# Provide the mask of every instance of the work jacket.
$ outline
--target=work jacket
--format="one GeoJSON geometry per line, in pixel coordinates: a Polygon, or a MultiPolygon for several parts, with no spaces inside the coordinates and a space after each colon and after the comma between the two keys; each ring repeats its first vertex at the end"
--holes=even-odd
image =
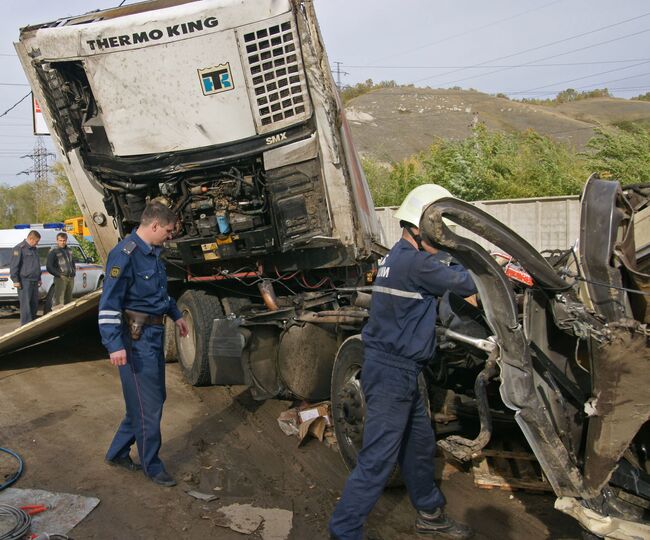
{"type": "Polygon", "coordinates": [[[37,250],[37,248],[29,245],[26,240],[24,240],[13,248],[10,264],[10,278],[15,283],[20,283],[24,281],[41,281],[41,266],[37,250]]]}
{"type": "Polygon", "coordinates": [[[46,262],[46,268],[49,273],[56,277],[74,277],[76,273],[75,263],[74,263],[71,250],[67,247],[63,248],[57,247],[53,247],[48,254],[46,262]]]}
{"type": "Polygon", "coordinates": [[[182,318],[174,300],[167,292],[167,276],[164,264],[160,259],[162,248],[148,244],[133,232],[115,246],[109,253],[106,270],[106,276],[100,301],[98,321],[102,342],[110,353],[126,348],[121,334],[124,326],[123,310],[130,310],[151,315],[167,315],[175,321],[182,318]]]}
{"type": "Polygon", "coordinates": [[[417,249],[402,238],[380,262],[376,279],[373,288],[369,320],[363,329],[362,336],[367,358],[415,372],[419,372],[429,360],[433,358],[435,346],[435,327],[437,315],[437,299],[448,290],[464,297],[476,294],[476,287],[469,273],[461,266],[449,266],[441,263],[438,257],[417,249]]]}

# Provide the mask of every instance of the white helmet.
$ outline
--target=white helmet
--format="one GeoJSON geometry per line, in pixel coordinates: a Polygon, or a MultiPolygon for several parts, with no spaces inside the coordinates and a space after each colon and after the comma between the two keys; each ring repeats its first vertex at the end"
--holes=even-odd
{"type": "Polygon", "coordinates": [[[441,186],[434,184],[424,184],[415,188],[408,193],[401,205],[394,215],[396,219],[410,223],[418,227],[422,213],[426,206],[440,199],[448,197],[453,197],[447,189],[441,186]]]}

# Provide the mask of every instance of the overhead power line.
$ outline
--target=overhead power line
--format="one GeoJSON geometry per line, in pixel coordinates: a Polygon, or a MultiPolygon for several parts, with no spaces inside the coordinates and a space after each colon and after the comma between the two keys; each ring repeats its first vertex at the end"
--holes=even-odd
{"type": "MultiPolygon", "coordinates": [[[[650,16],[650,12],[648,12],[643,14],[607,25],[558,40],[550,42],[534,47],[529,48],[518,52],[490,59],[474,65],[475,66],[483,66],[491,62],[495,62],[538,50],[569,41],[611,28],[625,24],[629,22],[650,16]]],[[[446,73],[424,78],[413,82],[420,82],[435,77],[441,77],[455,73],[463,69],[458,69],[446,73]]]]}
{"type": "Polygon", "coordinates": [[[646,61],[637,63],[632,65],[614,69],[591,74],[580,77],[575,78],[561,81],[557,81],[549,84],[522,91],[524,92],[534,91],[542,89],[557,85],[574,82],[580,80],[591,78],[605,74],[632,68],[637,66],[646,64],[650,63],[650,59],[646,61]]]}
{"type": "Polygon", "coordinates": [[[448,41],[470,34],[475,34],[476,32],[496,25],[528,14],[545,8],[563,1],[564,0],[555,0],[555,1],[548,3],[542,5],[517,14],[506,17],[481,26],[475,27],[453,35],[425,44],[388,56],[388,58],[393,58],[442,43],[448,41]]]}
{"type": "MultiPolygon", "coordinates": [[[[555,58],[581,51],[593,48],[594,47],[618,41],[632,37],[649,32],[650,32],[650,29],[646,29],[631,34],[627,34],[619,37],[592,44],[574,49],[560,53],[555,54],[525,63],[528,64],[534,64],[538,62],[555,58]]],[[[481,74],[444,82],[445,83],[438,83],[442,85],[450,84],[470,79],[482,77],[505,71],[509,68],[504,68],[481,74]]]]}
{"type": "Polygon", "coordinates": [[[5,116],[12,110],[28,97],[31,96],[31,91],[24,96],[15,103],[0,115],[0,118],[5,116]]]}
{"type": "Polygon", "coordinates": [[[350,65],[342,64],[341,67],[353,69],[447,69],[457,68],[462,69],[508,68],[530,67],[534,68],[539,67],[560,67],[588,65],[615,64],[646,61],[650,58],[641,58],[639,59],[610,60],[560,63],[528,64],[488,65],[479,66],[473,65],[455,65],[433,66],[415,66],[395,65],[391,66],[381,65],[350,65]]]}

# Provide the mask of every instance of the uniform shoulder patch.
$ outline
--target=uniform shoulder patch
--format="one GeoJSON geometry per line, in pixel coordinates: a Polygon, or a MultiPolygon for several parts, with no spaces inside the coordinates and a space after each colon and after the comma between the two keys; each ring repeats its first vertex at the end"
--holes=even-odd
{"type": "Polygon", "coordinates": [[[20,251],[18,250],[14,250],[13,253],[14,256],[18,256],[20,255],[20,251]]]}
{"type": "Polygon", "coordinates": [[[124,244],[124,245],[121,251],[127,255],[131,255],[132,252],[136,249],[137,245],[135,241],[131,240],[124,244]]]}
{"type": "Polygon", "coordinates": [[[119,277],[121,272],[121,268],[118,266],[112,266],[109,273],[110,277],[115,279],[119,277]]]}

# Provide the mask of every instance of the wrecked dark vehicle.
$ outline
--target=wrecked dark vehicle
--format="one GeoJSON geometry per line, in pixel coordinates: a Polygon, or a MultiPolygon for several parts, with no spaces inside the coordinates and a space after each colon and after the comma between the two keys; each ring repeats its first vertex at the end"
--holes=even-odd
{"type": "MultiPolygon", "coordinates": [[[[582,195],[580,236],[574,248],[546,259],[517,234],[486,213],[465,202],[449,198],[432,203],[424,212],[420,226],[423,238],[456,259],[473,273],[483,309],[476,309],[461,298],[446,295],[439,308],[437,352],[422,388],[438,386],[472,398],[481,429],[474,439],[453,435],[438,442],[445,454],[465,462],[478,455],[491,439],[494,415],[509,411],[531,448],[555,494],[557,509],[574,517],[587,531],[598,537],[624,539],[650,538],[650,481],[648,455],[650,447],[650,355],[648,345],[648,328],[650,281],[650,185],[621,188],[618,182],[591,177],[582,195]],[[492,243],[518,261],[522,268],[511,271],[477,243],[451,230],[448,220],[492,243]]],[[[340,349],[334,368],[332,398],[337,436],[345,462],[352,467],[361,441],[364,403],[358,379],[362,362],[362,345],[359,336],[348,339],[340,349]]]]}

